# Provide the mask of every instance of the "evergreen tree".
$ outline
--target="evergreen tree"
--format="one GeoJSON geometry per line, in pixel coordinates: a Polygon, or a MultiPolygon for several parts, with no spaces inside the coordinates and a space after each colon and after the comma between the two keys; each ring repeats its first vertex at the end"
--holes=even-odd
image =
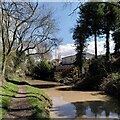
{"type": "Polygon", "coordinates": [[[115,10],[117,15],[116,18],[115,29],[112,35],[115,45],[114,51],[115,49],[115,53],[116,55],[119,51],[120,53],[120,5],[119,7],[120,3],[113,3],[115,4],[112,3],[113,6],[114,4],[114,8],[115,10]]]}
{"type": "Polygon", "coordinates": [[[82,26],[78,25],[74,28],[73,35],[73,39],[75,40],[76,52],[77,50],[76,59],[76,63],[79,68],[80,72],[81,73],[82,73],[82,69],[84,56],[84,49],[86,41],[87,34],[86,33],[86,26],[84,25],[80,25],[82,26]]]}
{"type": "Polygon", "coordinates": [[[114,32],[112,36],[113,36],[114,43],[115,41],[115,46],[114,51],[115,49],[115,53],[116,55],[119,51],[120,53],[120,29],[119,29],[115,31],[114,32]]]}
{"type": "Polygon", "coordinates": [[[100,4],[102,3],[96,2],[88,2],[80,6],[80,15],[79,22],[82,23],[86,24],[87,28],[89,32],[89,36],[90,36],[94,35],[95,47],[95,57],[97,60],[97,36],[101,34],[102,32],[102,28],[101,21],[103,14],[102,7],[104,7],[100,4]]]}
{"type": "Polygon", "coordinates": [[[106,34],[106,59],[108,62],[110,53],[110,46],[109,48],[110,44],[109,46],[110,31],[114,31],[115,29],[116,22],[117,18],[117,13],[113,5],[112,4],[108,4],[104,3],[104,7],[103,10],[104,14],[103,19],[103,33],[106,34]]]}

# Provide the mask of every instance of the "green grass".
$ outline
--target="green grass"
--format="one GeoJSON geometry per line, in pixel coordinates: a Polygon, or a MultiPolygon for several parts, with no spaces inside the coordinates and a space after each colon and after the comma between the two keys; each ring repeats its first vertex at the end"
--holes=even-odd
{"type": "Polygon", "coordinates": [[[0,112],[0,118],[4,118],[6,114],[11,101],[13,96],[15,96],[17,91],[18,91],[18,89],[17,85],[14,84],[9,82],[6,82],[2,87],[1,85],[0,89],[1,100],[0,105],[1,103],[0,107],[1,105],[0,112]]]}
{"type": "Polygon", "coordinates": [[[0,117],[1,119],[5,117],[7,113],[5,109],[1,108],[0,109],[0,117]]]}
{"type": "MultiPolygon", "coordinates": [[[[35,118],[35,120],[47,119],[48,118],[49,120],[49,110],[51,106],[51,103],[49,98],[47,94],[46,94],[41,90],[37,88],[27,85],[27,87],[26,92],[28,93],[28,97],[29,103],[30,103],[32,107],[32,111],[33,113],[31,117],[34,118],[35,118]]],[[[1,104],[0,111],[0,118],[5,118],[11,102],[12,98],[13,97],[17,94],[18,88],[17,81],[18,83],[20,78],[18,76],[14,76],[15,78],[14,77],[13,84],[12,82],[11,84],[12,80],[11,78],[11,82],[5,82],[5,84],[4,85],[0,87],[0,93],[1,97],[0,106],[1,104]],[[15,83],[14,85],[14,81],[16,81],[15,83]]],[[[22,81],[23,82],[27,83],[23,78],[22,81]]]]}
{"type": "Polygon", "coordinates": [[[47,119],[48,118],[49,120],[49,110],[51,106],[50,100],[48,96],[49,95],[47,95],[41,90],[37,88],[29,86],[27,86],[27,91],[29,94],[28,99],[33,109],[33,113],[32,117],[36,119],[36,120],[47,119]]]}

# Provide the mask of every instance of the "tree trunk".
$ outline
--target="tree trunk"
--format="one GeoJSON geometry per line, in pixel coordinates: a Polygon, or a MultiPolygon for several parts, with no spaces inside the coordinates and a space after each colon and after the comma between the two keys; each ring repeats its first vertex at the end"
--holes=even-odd
{"type": "Polygon", "coordinates": [[[79,63],[78,62],[79,66],[80,74],[82,74],[82,56],[80,51],[80,55],[78,59],[80,60],[78,61],[79,63]]]}
{"type": "Polygon", "coordinates": [[[77,64],[79,68],[79,73],[82,74],[82,63],[83,65],[82,56],[83,58],[82,53],[81,51],[77,53],[77,64]]]}
{"type": "Polygon", "coordinates": [[[109,57],[110,53],[109,48],[110,50],[109,45],[109,30],[107,30],[106,33],[106,60],[109,61],[109,57]]]}
{"type": "Polygon", "coordinates": [[[2,66],[2,75],[5,79],[5,75],[6,63],[6,58],[3,54],[2,66]]]}
{"type": "MultiPolygon", "coordinates": [[[[1,21],[2,19],[1,24],[1,28],[2,38],[1,36],[2,40],[2,50],[3,48],[2,53],[2,69],[1,67],[2,75],[3,79],[5,77],[5,73],[6,59],[6,55],[5,51],[6,53],[5,45],[4,32],[5,34],[4,25],[4,13],[3,9],[0,10],[2,11],[1,14],[2,12],[1,17],[2,15],[1,19],[2,17],[1,21]]],[[[2,6],[1,7],[2,9],[2,6]]]]}
{"type": "Polygon", "coordinates": [[[94,35],[95,45],[95,59],[97,59],[97,38],[96,31],[94,35]]]}

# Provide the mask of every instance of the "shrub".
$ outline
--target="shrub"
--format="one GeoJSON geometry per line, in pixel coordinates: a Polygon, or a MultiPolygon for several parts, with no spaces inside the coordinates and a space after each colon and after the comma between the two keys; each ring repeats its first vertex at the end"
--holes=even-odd
{"type": "Polygon", "coordinates": [[[93,60],[89,66],[89,68],[88,72],[85,77],[84,84],[86,84],[85,87],[86,85],[85,89],[87,86],[87,89],[94,90],[98,90],[99,89],[99,85],[101,84],[103,78],[107,76],[107,70],[106,69],[108,68],[106,68],[104,59],[99,58],[98,60],[93,60]]]}
{"type": "Polygon", "coordinates": [[[99,89],[99,85],[97,81],[97,77],[96,75],[96,81],[94,76],[94,79],[90,78],[92,79],[82,79],[76,82],[75,87],[76,88],[80,90],[86,91],[90,91],[97,90],[99,89]]]}
{"type": "Polygon", "coordinates": [[[35,62],[33,58],[29,56],[27,60],[25,73],[27,76],[32,76],[33,72],[33,70],[35,67],[35,62]]]}
{"type": "Polygon", "coordinates": [[[32,71],[32,76],[36,78],[43,79],[47,79],[48,80],[54,78],[54,69],[52,65],[45,61],[40,61],[42,62],[37,63],[37,66],[36,64],[32,71]]]}
{"type": "Polygon", "coordinates": [[[112,70],[116,72],[119,71],[120,71],[120,66],[119,68],[120,64],[120,57],[118,57],[112,64],[112,70]]]}
{"type": "Polygon", "coordinates": [[[115,98],[119,98],[120,94],[120,73],[113,73],[109,75],[108,74],[107,78],[104,78],[104,80],[102,84],[100,85],[102,90],[103,90],[107,93],[111,95],[117,97],[115,98]]]}
{"type": "Polygon", "coordinates": [[[89,70],[88,71],[90,76],[100,76],[98,77],[102,78],[107,75],[106,64],[105,66],[105,61],[101,59],[97,59],[99,60],[93,60],[89,66],[89,70]]]}
{"type": "Polygon", "coordinates": [[[80,89],[81,90],[97,90],[99,89],[99,85],[102,83],[102,79],[107,76],[108,70],[107,70],[105,61],[103,57],[99,57],[101,58],[96,59],[98,60],[94,59],[92,60],[89,66],[89,68],[86,74],[81,76],[81,80],[76,83],[76,87],[80,89]]]}
{"type": "Polygon", "coordinates": [[[74,66],[67,68],[61,72],[63,73],[61,74],[62,78],[67,77],[72,77],[72,73],[74,66]]]}

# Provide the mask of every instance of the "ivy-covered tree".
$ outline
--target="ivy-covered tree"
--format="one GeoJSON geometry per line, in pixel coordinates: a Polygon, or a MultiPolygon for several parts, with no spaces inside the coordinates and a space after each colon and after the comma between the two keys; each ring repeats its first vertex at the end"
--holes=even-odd
{"type": "Polygon", "coordinates": [[[113,39],[115,43],[115,49],[114,47],[115,53],[116,54],[120,52],[120,29],[118,30],[117,30],[113,33],[112,37],[113,35],[113,39]]]}
{"type": "Polygon", "coordinates": [[[73,38],[75,41],[76,49],[77,53],[77,57],[76,62],[80,69],[81,74],[82,72],[82,68],[83,62],[84,56],[83,58],[85,43],[86,43],[86,39],[90,36],[94,35],[95,45],[95,57],[97,60],[97,37],[100,33],[101,35],[102,29],[101,24],[100,20],[101,22],[102,16],[103,14],[101,9],[99,9],[103,6],[100,6],[100,3],[96,3],[88,2],[84,4],[82,4],[80,5],[79,10],[79,16],[77,20],[77,25],[74,29],[73,34],[73,38]]]}
{"type": "Polygon", "coordinates": [[[99,36],[102,32],[101,20],[103,15],[102,7],[104,7],[100,4],[102,3],[96,2],[88,2],[86,3],[81,5],[80,8],[80,16],[78,20],[80,23],[84,23],[86,25],[89,32],[89,36],[90,36],[94,35],[95,47],[95,57],[97,60],[97,36],[99,36]]]}
{"type": "Polygon", "coordinates": [[[115,49],[115,53],[116,55],[119,51],[120,53],[120,3],[115,3],[111,5],[114,5],[114,8],[117,14],[115,26],[115,29],[112,35],[115,45],[114,51],[115,49]]]}
{"type": "Polygon", "coordinates": [[[80,26],[78,25],[74,28],[73,35],[73,39],[75,40],[76,52],[77,50],[76,59],[76,63],[79,68],[80,72],[81,73],[82,73],[82,69],[84,56],[84,50],[85,44],[86,36],[84,32],[86,32],[83,30],[86,30],[82,27],[84,26],[80,26]]]}
{"type": "Polygon", "coordinates": [[[103,10],[104,14],[103,19],[103,33],[106,34],[106,59],[108,62],[110,53],[110,46],[109,48],[110,44],[109,46],[110,31],[114,31],[115,29],[116,22],[117,18],[117,13],[113,5],[111,4],[105,4],[104,2],[104,6],[103,10]]]}

